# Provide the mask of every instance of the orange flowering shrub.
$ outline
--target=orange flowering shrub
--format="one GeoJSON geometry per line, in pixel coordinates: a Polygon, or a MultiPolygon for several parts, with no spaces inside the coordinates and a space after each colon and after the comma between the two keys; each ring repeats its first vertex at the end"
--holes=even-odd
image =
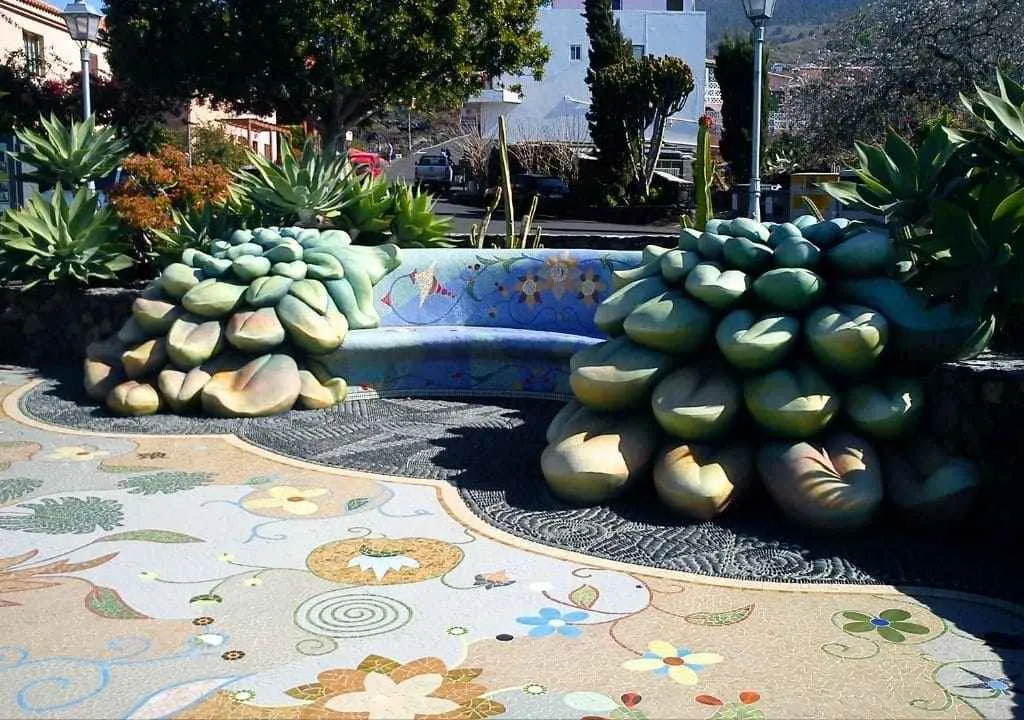
{"type": "Polygon", "coordinates": [[[122,165],[127,178],[112,191],[111,198],[115,211],[123,222],[139,231],[172,229],[174,225],[172,209],[183,211],[189,209],[202,210],[207,203],[220,203],[226,200],[233,176],[220,165],[210,164],[189,165],[186,153],[166,144],[154,155],[130,155],[122,165]]]}

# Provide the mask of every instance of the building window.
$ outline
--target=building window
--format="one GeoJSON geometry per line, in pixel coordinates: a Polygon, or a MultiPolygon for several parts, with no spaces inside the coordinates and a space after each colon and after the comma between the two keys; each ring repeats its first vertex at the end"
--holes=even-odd
{"type": "Polygon", "coordinates": [[[666,0],[666,11],[684,11],[684,0],[666,0]]]}
{"type": "Polygon", "coordinates": [[[615,11],[622,10],[622,0],[612,0],[612,10],[615,11]]]}
{"type": "Polygon", "coordinates": [[[582,59],[582,46],[578,44],[571,44],[570,47],[570,59],[573,61],[578,61],[582,59]]]}
{"type": "Polygon", "coordinates": [[[27,30],[23,32],[23,39],[26,62],[26,69],[30,74],[37,75],[43,74],[44,70],[44,57],[45,53],[44,46],[43,37],[27,30]]]}
{"type": "Polygon", "coordinates": [[[637,59],[642,58],[645,53],[645,45],[632,45],[632,49],[633,57],[637,59]]]}

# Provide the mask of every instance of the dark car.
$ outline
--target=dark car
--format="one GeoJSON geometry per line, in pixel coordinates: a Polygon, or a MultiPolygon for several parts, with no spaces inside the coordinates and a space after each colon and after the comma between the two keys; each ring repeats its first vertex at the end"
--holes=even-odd
{"type": "Polygon", "coordinates": [[[520,174],[512,177],[512,182],[514,195],[525,198],[531,197],[535,194],[539,196],[541,201],[549,201],[561,202],[570,198],[571,190],[564,180],[554,176],[530,174],[520,174]]]}

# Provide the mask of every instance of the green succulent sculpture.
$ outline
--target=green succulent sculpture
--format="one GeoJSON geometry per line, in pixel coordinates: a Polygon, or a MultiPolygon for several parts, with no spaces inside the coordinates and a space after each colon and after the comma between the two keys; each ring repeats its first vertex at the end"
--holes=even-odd
{"type": "MultiPolygon", "coordinates": [[[[937,363],[979,352],[991,330],[985,318],[948,306],[929,303],[923,292],[893,280],[897,259],[889,233],[881,227],[840,219],[822,221],[806,216],[785,224],[709,220],[703,232],[684,227],[676,249],[647,247],[638,267],[614,272],[614,291],[596,308],[595,324],[611,338],[577,353],[569,364],[573,422],[553,422],[540,464],[553,491],[569,502],[605,502],[654,470],[654,487],[663,505],[702,521],[729,507],[756,465],[765,487],[788,515],[809,526],[835,531],[860,527],[876,516],[883,498],[883,465],[872,443],[889,451],[899,442],[908,454],[916,451],[914,432],[925,398],[921,378],[937,363]]],[[[978,474],[969,463],[944,459],[900,475],[898,493],[902,507],[927,506],[936,517],[947,516],[973,495],[962,490],[977,483],[978,474]]]]}
{"type": "Polygon", "coordinates": [[[119,414],[143,415],[165,410],[181,414],[201,412],[217,416],[240,417],[276,414],[294,408],[322,408],[343,401],[348,390],[344,378],[334,377],[323,360],[339,349],[348,330],[376,327],[381,321],[373,306],[372,287],[400,263],[396,245],[354,246],[345,231],[273,227],[235,231],[228,238],[214,241],[208,253],[192,247],[182,251],[180,261],[167,266],[133,305],[132,316],[115,336],[88,347],[85,365],[85,387],[89,395],[119,414]]]}

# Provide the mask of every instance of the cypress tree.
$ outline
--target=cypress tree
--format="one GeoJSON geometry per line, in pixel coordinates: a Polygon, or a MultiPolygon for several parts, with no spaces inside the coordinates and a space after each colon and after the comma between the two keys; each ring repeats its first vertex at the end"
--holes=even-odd
{"type": "MultiPolygon", "coordinates": [[[[753,96],[753,44],[750,39],[739,37],[726,37],[718,46],[715,58],[715,77],[720,87],[722,96],[722,130],[719,145],[721,156],[730,166],[730,172],[734,182],[741,183],[748,182],[751,168],[751,155],[753,96]]],[[[764,63],[762,106],[762,150],[767,129],[767,121],[769,110],[769,98],[767,78],[767,56],[764,63]]]]}
{"type": "Polygon", "coordinates": [[[613,197],[622,197],[625,193],[628,169],[628,151],[623,123],[615,105],[602,90],[598,75],[609,67],[630,60],[632,56],[631,45],[613,14],[611,0],[584,0],[584,14],[590,46],[588,55],[589,63],[586,80],[591,96],[591,104],[587,114],[589,131],[599,159],[602,183],[607,194],[613,197]]]}

